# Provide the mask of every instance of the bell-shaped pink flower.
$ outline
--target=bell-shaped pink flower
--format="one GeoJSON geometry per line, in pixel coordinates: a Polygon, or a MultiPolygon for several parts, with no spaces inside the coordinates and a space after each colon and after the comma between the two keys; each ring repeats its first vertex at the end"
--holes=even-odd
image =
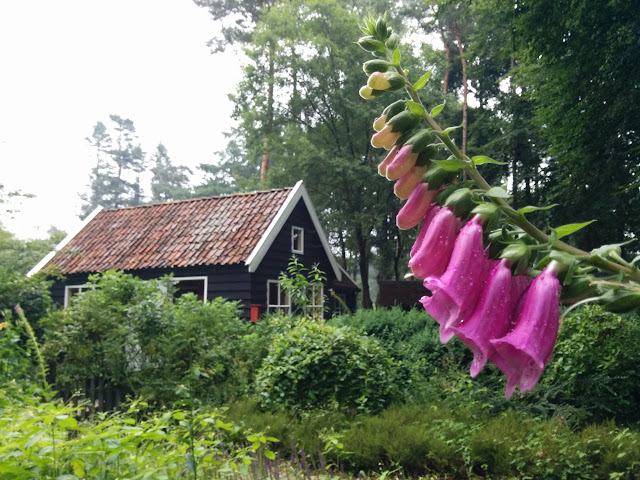
{"type": "Polygon", "coordinates": [[[459,325],[451,328],[454,333],[474,354],[470,372],[472,377],[476,376],[483,368],[493,349],[490,340],[500,338],[506,334],[510,326],[511,313],[514,303],[513,298],[516,294],[509,264],[506,259],[502,259],[492,269],[485,283],[479,300],[470,317],[459,325]]]}
{"type": "Polygon", "coordinates": [[[532,283],[527,293],[515,326],[511,332],[501,338],[490,341],[494,348],[494,352],[489,357],[503,372],[507,378],[506,398],[510,398],[518,384],[522,393],[532,390],[545,367],[551,359],[558,332],[559,300],[561,288],[554,269],[556,265],[552,262],[532,283]]]}
{"type": "Polygon", "coordinates": [[[418,249],[409,261],[409,266],[412,270],[413,274],[416,278],[423,279],[429,276],[438,276],[443,274],[446,269],[449,262],[459,228],[459,219],[454,216],[452,208],[444,207],[438,210],[431,221],[418,249]]]}
{"type": "Polygon", "coordinates": [[[470,315],[478,299],[485,276],[486,265],[488,261],[483,244],[483,236],[482,219],[481,215],[477,215],[464,226],[457,237],[446,271],[441,277],[434,275],[427,277],[424,282],[425,287],[433,293],[430,297],[423,297],[421,301],[425,309],[440,325],[440,339],[442,343],[448,342],[454,334],[452,328],[460,323],[466,316],[470,315]]]}
{"type": "Polygon", "coordinates": [[[407,201],[400,210],[396,219],[396,223],[399,229],[406,230],[414,227],[423,219],[431,207],[431,204],[437,192],[436,190],[429,190],[427,183],[418,183],[411,193],[407,201]]]}
{"type": "Polygon", "coordinates": [[[393,181],[398,179],[409,172],[416,162],[418,157],[418,153],[411,153],[412,145],[403,145],[400,149],[391,163],[387,166],[386,175],[388,180],[393,181]]]}
{"type": "Polygon", "coordinates": [[[408,173],[399,178],[395,183],[394,188],[394,192],[397,197],[401,199],[408,199],[413,191],[420,182],[427,170],[427,166],[418,166],[416,165],[410,169],[408,173]]]}
{"type": "Polygon", "coordinates": [[[411,249],[410,254],[410,259],[414,256],[420,248],[428,230],[429,225],[441,207],[437,204],[431,204],[428,210],[423,219],[420,231],[411,249]]]}
{"type": "Polygon", "coordinates": [[[383,161],[379,164],[378,169],[378,173],[382,176],[386,176],[386,171],[389,164],[393,161],[399,150],[400,146],[397,145],[392,148],[383,161]]]}

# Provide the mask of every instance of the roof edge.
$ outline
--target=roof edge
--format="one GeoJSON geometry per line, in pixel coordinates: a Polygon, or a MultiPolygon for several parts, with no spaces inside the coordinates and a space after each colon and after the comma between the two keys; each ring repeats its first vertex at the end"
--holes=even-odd
{"type": "Polygon", "coordinates": [[[292,189],[286,201],[281,207],[264,234],[245,262],[248,267],[248,272],[255,272],[280,231],[300,198],[302,198],[318,234],[335,276],[338,280],[342,280],[342,272],[331,250],[310,198],[303,184],[303,180],[299,180],[292,189]]]}
{"type": "Polygon", "coordinates": [[[50,252],[27,273],[27,277],[31,277],[37,273],[61,250],[93,219],[103,210],[103,206],[98,206],[81,222],[77,225],[75,229],[70,233],[50,252]]]}

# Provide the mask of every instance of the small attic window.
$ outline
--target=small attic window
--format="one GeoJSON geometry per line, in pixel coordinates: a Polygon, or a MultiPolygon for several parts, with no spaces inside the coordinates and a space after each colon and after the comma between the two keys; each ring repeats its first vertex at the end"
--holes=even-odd
{"type": "Polygon", "coordinates": [[[292,242],[292,253],[300,254],[304,254],[304,229],[300,227],[292,226],[292,232],[291,236],[292,242]]]}
{"type": "Polygon", "coordinates": [[[69,308],[72,303],[72,297],[89,289],[90,287],[86,285],[69,285],[65,287],[64,308],[69,308]]]}
{"type": "Polygon", "coordinates": [[[208,278],[204,276],[193,277],[174,277],[173,279],[175,290],[175,297],[177,298],[188,293],[192,293],[196,295],[200,301],[207,302],[207,290],[208,278]]]}

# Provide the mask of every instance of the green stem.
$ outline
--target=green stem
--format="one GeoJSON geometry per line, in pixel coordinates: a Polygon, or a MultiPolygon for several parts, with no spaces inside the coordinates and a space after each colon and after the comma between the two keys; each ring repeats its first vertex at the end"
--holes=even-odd
{"type": "MultiPolygon", "coordinates": [[[[479,188],[488,191],[491,187],[480,173],[471,159],[460,150],[447,135],[443,135],[443,131],[439,124],[428,114],[421,100],[401,67],[395,66],[398,73],[405,78],[405,88],[412,101],[421,105],[424,112],[423,118],[447,148],[456,158],[464,163],[464,169],[479,188]]],[[[640,273],[625,265],[621,265],[572,246],[556,239],[551,247],[555,249],[564,251],[578,257],[586,263],[612,273],[623,273],[636,282],[640,282],[640,273]]],[[[492,202],[496,204],[516,225],[540,243],[549,243],[550,237],[532,224],[522,215],[513,208],[502,198],[491,198],[492,202]]]]}

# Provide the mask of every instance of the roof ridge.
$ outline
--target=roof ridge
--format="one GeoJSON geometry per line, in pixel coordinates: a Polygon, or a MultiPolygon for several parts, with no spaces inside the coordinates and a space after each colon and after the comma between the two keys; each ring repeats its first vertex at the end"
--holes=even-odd
{"type": "Polygon", "coordinates": [[[274,188],[266,190],[256,190],[248,192],[237,192],[226,194],[221,194],[203,197],[176,200],[172,200],[160,202],[147,203],[134,206],[129,206],[106,208],[102,211],[128,210],[131,209],[157,207],[155,206],[165,205],[203,201],[214,199],[227,198],[246,196],[261,194],[265,194],[281,192],[294,189],[291,187],[284,187],[282,188],[274,188]]]}

